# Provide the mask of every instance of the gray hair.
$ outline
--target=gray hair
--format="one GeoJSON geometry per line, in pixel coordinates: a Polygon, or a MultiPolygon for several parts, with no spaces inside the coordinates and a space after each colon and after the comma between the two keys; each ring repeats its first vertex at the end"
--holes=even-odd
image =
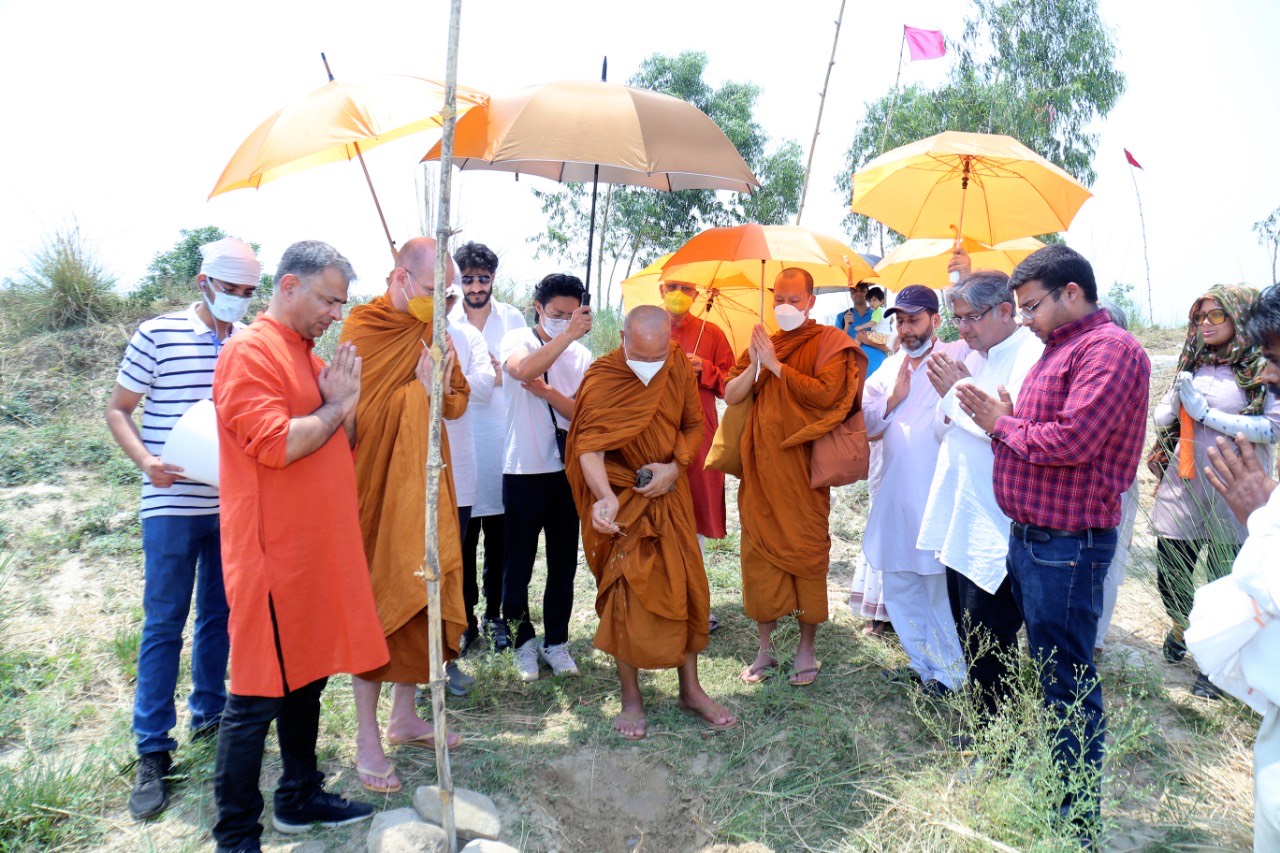
{"type": "Polygon", "coordinates": [[[357,278],[350,262],[332,246],[323,241],[297,241],[286,249],[279,262],[274,277],[274,282],[277,286],[285,275],[291,274],[300,279],[319,274],[330,268],[336,269],[349,284],[357,278]]]}
{"type": "Polygon", "coordinates": [[[1107,311],[1113,323],[1122,329],[1127,331],[1129,327],[1129,322],[1126,312],[1114,303],[1108,300],[1099,298],[1098,302],[1099,306],[1107,311]]]}
{"type": "Polygon", "coordinates": [[[1009,282],[1009,276],[1002,272],[994,270],[976,270],[965,276],[954,286],[946,291],[945,298],[948,308],[954,310],[952,306],[955,299],[962,299],[978,312],[992,309],[1003,303],[1014,305],[1014,297],[1009,282]]]}

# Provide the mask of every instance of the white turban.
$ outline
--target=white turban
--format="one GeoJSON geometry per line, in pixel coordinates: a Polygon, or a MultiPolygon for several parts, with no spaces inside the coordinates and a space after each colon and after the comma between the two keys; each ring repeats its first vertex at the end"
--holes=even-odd
{"type": "Polygon", "coordinates": [[[462,291],[456,283],[451,283],[445,291],[445,296],[446,300],[450,298],[460,298],[462,295],[462,291]]]}
{"type": "Polygon", "coordinates": [[[200,270],[202,274],[220,281],[238,285],[256,285],[260,283],[261,267],[251,246],[233,237],[225,237],[219,240],[201,246],[200,250],[203,260],[200,270]]]}

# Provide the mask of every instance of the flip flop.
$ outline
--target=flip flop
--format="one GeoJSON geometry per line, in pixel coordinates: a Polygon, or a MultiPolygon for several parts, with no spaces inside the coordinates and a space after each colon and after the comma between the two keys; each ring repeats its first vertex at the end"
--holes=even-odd
{"type": "Polygon", "coordinates": [[[706,717],[705,713],[695,708],[686,706],[679,706],[681,712],[698,720],[708,729],[716,732],[729,730],[738,726],[740,722],[737,718],[731,717],[730,721],[720,724],[713,723],[706,717]]]}
{"type": "Polygon", "coordinates": [[[625,740],[632,741],[639,741],[644,739],[647,733],[647,717],[643,713],[638,715],[625,712],[621,712],[615,719],[614,731],[625,740]],[[616,723],[619,720],[625,720],[629,722],[644,724],[638,734],[633,734],[629,735],[624,733],[617,728],[616,723]]]}
{"type": "MultiPolygon", "coordinates": [[[[361,785],[368,791],[378,794],[389,794],[401,791],[403,787],[402,783],[398,780],[393,785],[387,784],[379,786],[370,785],[360,779],[361,785]]],[[[384,773],[378,773],[357,764],[356,769],[358,776],[366,776],[385,781],[395,774],[395,769],[393,765],[389,765],[389,769],[384,773]]]]}
{"type": "Polygon", "coordinates": [[[752,664],[739,676],[740,680],[747,684],[753,685],[758,684],[766,680],[771,676],[769,671],[778,668],[778,662],[771,659],[771,662],[763,667],[757,668],[752,664]]]}
{"type": "Polygon", "coordinates": [[[713,613],[709,617],[709,633],[713,633],[721,627],[720,621],[713,613]]]}
{"type": "MultiPolygon", "coordinates": [[[[387,736],[387,742],[394,746],[409,746],[432,750],[436,748],[436,743],[434,734],[422,735],[412,739],[398,740],[387,736]]],[[[449,731],[448,746],[449,750],[456,750],[463,745],[463,738],[455,732],[449,731]]]]}
{"type": "Polygon", "coordinates": [[[822,662],[816,662],[815,667],[798,670],[792,670],[788,676],[788,683],[796,687],[800,687],[812,685],[816,680],[818,674],[822,668],[822,662]],[[796,676],[804,676],[806,675],[812,675],[808,680],[796,680],[796,676]]]}

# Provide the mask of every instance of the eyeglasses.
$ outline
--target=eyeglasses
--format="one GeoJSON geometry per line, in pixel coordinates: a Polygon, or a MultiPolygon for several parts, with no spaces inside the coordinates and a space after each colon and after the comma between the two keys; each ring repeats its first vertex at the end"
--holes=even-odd
{"type": "Polygon", "coordinates": [[[1025,321],[1030,321],[1033,317],[1034,313],[1037,309],[1054,291],[1058,289],[1061,285],[1049,288],[1041,298],[1032,303],[1029,303],[1019,308],[1019,316],[1025,321]]]}
{"type": "Polygon", "coordinates": [[[957,326],[962,325],[972,325],[978,322],[993,309],[990,307],[977,315],[955,316],[954,320],[957,326]]]}
{"type": "Polygon", "coordinates": [[[476,282],[485,285],[490,284],[493,280],[493,276],[486,274],[475,275],[463,274],[460,278],[462,284],[467,285],[476,282]]]}
{"type": "Polygon", "coordinates": [[[1223,324],[1227,319],[1227,315],[1224,309],[1218,308],[1204,312],[1200,312],[1192,315],[1191,319],[1195,325],[1199,325],[1203,323],[1207,320],[1209,324],[1214,326],[1223,324]]]}

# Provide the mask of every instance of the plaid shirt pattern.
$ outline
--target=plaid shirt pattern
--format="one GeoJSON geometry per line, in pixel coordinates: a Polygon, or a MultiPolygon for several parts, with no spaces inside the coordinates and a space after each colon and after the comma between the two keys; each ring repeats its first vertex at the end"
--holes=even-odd
{"type": "Polygon", "coordinates": [[[1013,415],[1000,417],[993,432],[995,496],[1003,512],[1015,522],[1073,531],[1117,527],[1121,519],[1121,497],[1135,478],[1145,440],[1150,362],[1136,338],[1112,323],[1105,311],[1100,310],[1052,331],[1041,359],[1032,367],[1021,388],[1013,415]]]}

